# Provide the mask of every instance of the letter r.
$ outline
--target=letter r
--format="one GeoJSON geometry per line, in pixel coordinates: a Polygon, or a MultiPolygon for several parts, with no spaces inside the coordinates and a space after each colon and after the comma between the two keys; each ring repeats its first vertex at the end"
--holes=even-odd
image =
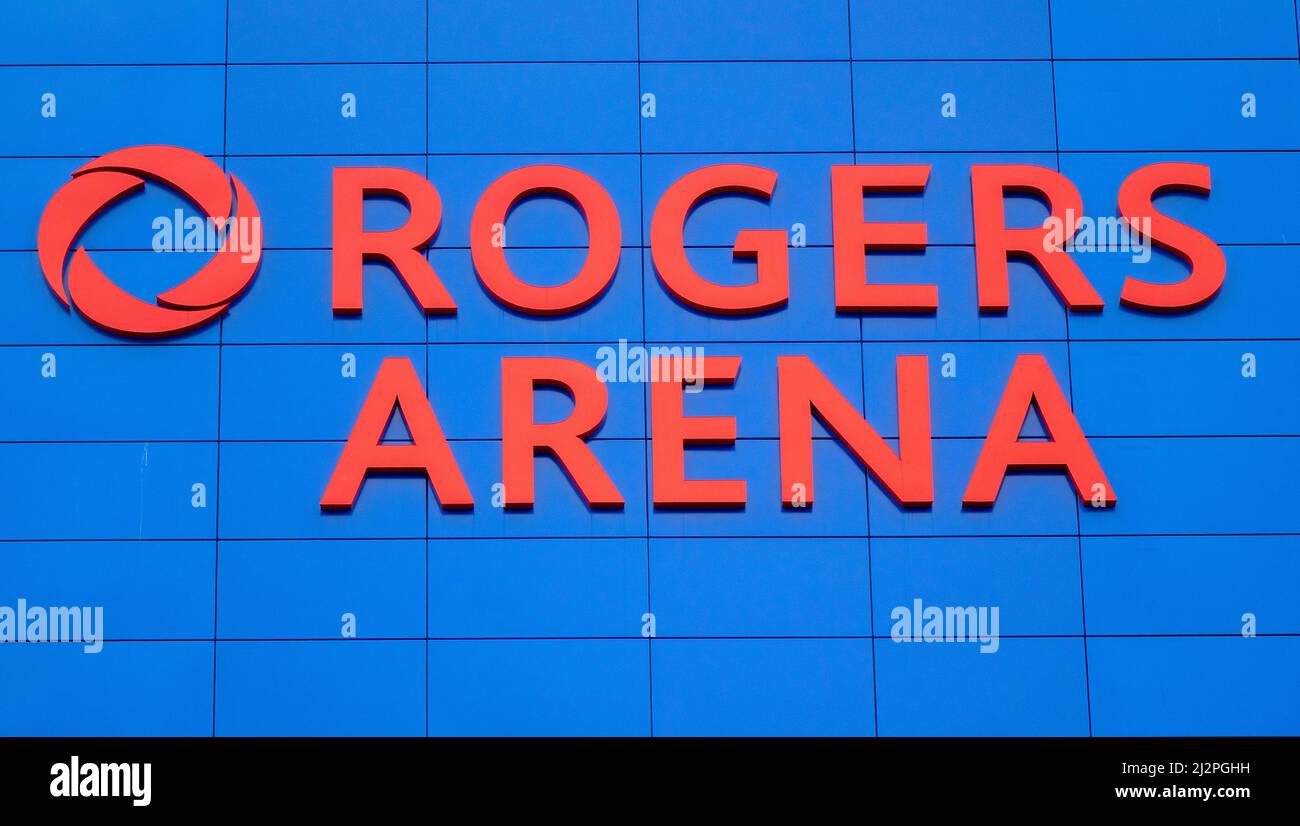
{"type": "Polygon", "coordinates": [[[431,183],[421,175],[404,169],[384,167],[340,167],[333,170],[333,234],[332,289],[333,311],[337,316],[361,314],[363,299],[362,275],[364,261],[380,260],[391,267],[426,314],[455,314],[456,304],[425,257],[423,247],[431,241],[439,229],[442,211],[440,196],[431,183]],[[410,212],[407,222],[396,230],[366,231],[363,227],[364,203],[367,195],[390,195],[405,200],[410,212]]]}

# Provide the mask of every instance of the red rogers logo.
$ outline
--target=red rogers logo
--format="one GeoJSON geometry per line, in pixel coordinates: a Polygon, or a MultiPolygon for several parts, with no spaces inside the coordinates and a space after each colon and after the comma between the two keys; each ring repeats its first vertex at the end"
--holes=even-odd
{"type": "Polygon", "coordinates": [[[223,243],[205,267],[180,284],[156,296],[157,305],[140,300],[118,286],[96,266],[83,246],[77,246],[68,264],[66,291],[64,284],[64,266],[75,239],[93,218],[115,201],[142,188],[146,178],[173,187],[200,208],[223,236],[261,221],[256,204],[240,180],[197,152],[170,146],[146,145],[111,152],[87,163],[73,173],[72,180],[55,193],[43,213],[38,232],[38,258],[47,283],[64,306],[74,305],[90,322],[108,331],[132,337],[159,337],[177,334],[203,325],[222,314],[251,281],[261,260],[260,231],[251,252],[239,250],[238,245],[223,243]],[[232,184],[237,212],[232,214],[232,184]]]}
{"type": "MultiPolygon", "coordinates": [[[[49,202],[37,233],[40,264],[52,292],[101,328],[134,337],[164,336],[195,328],[221,315],[254,277],[262,251],[259,212],[241,182],[196,152],[165,146],[140,146],[109,153],[81,167],[49,202]],[[191,199],[218,230],[207,243],[190,245],[189,233],[168,232],[165,216],[155,221],[154,249],[216,250],[213,259],[187,280],[157,296],[157,306],[126,293],[97,268],[82,245],[68,255],[84,225],[115,200],[144,186],[144,177],[163,182],[191,199]]],[[[470,257],[480,285],[496,303],[523,317],[569,316],[601,299],[618,272],[623,239],[618,208],[607,190],[583,171],[559,165],[533,164],[508,171],[486,186],[468,224],[470,257]],[[539,285],[519,277],[506,258],[504,223],[517,202],[543,194],[570,201],[587,224],[586,256],[578,272],[564,283],[539,285]]],[[[813,498],[813,419],[821,421],[895,502],[904,507],[932,507],[935,497],[928,356],[903,352],[895,355],[897,447],[891,446],[808,356],[778,354],[776,383],[781,507],[808,508],[813,498]]],[[[1006,315],[1011,304],[1009,261],[1026,258],[1068,312],[1101,312],[1106,302],[1071,254],[1096,245],[1078,188],[1058,170],[1036,165],[972,163],[969,172],[977,313],[1006,315]],[[1048,208],[1049,218],[1037,227],[1007,226],[1006,198],[1013,193],[1031,194],[1048,208]]],[[[545,452],[559,463],[590,509],[622,509],[625,500],[587,441],[607,418],[609,376],[583,361],[558,356],[501,356],[502,508],[532,509],[535,501],[534,457],[545,452]],[[573,401],[572,413],[560,421],[536,422],[534,389],[561,387],[573,401]]],[[[335,318],[362,313],[364,262],[382,261],[426,315],[456,314],[457,304],[425,253],[442,224],[442,200],[432,181],[406,168],[334,167],[332,175],[331,304],[335,318]],[[369,196],[395,197],[407,205],[407,221],[395,229],[366,230],[364,205],[369,196]]],[[[721,284],[694,270],[687,254],[685,226],[696,206],[722,194],[771,200],[779,173],[750,164],[716,164],[685,173],[667,188],[650,215],[648,248],[655,274],[668,295],[700,314],[749,317],[786,306],[790,299],[790,238],[784,228],[741,228],[732,247],[734,259],[756,258],[756,282],[721,284]]],[[[993,507],[1008,473],[1064,470],[1080,499],[1099,509],[1116,505],[1116,495],[1044,354],[1019,353],[961,500],[964,509],[993,507]],[[1049,439],[1020,439],[1029,411],[1036,410],[1049,439]]],[[[350,510],[369,474],[424,473],[445,509],[472,508],[475,502],[414,363],[406,356],[383,360],[321,500],[322,509],[350,510]],[[405,420],[411,441],[389,444],[384,435],[395,413],[405,420]]],[[[867,220],[869,197],[925,193],[931,164],[832,164],[829,168],[832,308],[836,314],[939,314],[939,283],[891,283],[872,280],[867,262],[877,252],[926,250],[927,223],[867,220]]],[[[1125,244],[1157,245],[1182,261],[1187,273],[1178,282],[1125,276],[1118,298],[1126,312],[1179,313],[1201,306],[1218,294],[1227,272],[1225,255],[1214,239],[1156,209],[1154,198],[1168,190],[1210,195],[1210,167],[1204,164],[1156,161],[1134,170],[1120,183],[1114,224],[1128,226],[1125,244]]],[[[654,508],[746,508],[746,480],[686,478],[685,450],[694,445],[727,445],[737,441],[735,417],[685,415],[683,355],[651,354],[642,374],[656,376],[647,397],[654,508]]],[[[690,384],[734,385],[741,367],[741,356],[709,356],[689,373],[690,384]]],[[[173,228],[204,220],[177,214],[173,228]]]]}

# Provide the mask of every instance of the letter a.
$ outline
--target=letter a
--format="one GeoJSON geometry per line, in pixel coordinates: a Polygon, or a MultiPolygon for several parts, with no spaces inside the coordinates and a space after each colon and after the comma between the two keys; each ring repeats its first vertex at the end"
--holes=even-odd
{"type": "Polygon", "coordinates": [[[321,500],[321,508],[347,510],[353,506],[365,477],[371,472],[392,473],[424,472],[432,485],[442,508],[472,508],[472,497],[412,364],[408,358],[385,358],[381,366],[321,500]],[[380,443],[395,409],[402,415],[413,441],[409,444],[384,444],[380,443]]]}
{"type": "Polygon", "coordinates": [[[1116,503],[1114,492],[1044,357],[1038,354],[1026,354],[1018,357],[963,498],[963,505],[978,507],[992,507],[1006,473],[1011,469],[1065,469],[1078,495],[1086,500],[1092,496],[1094,485],[1100,484],[1099,498],[1107,507],[1116,503]],[[1049,441],[1020,441],[1019,436],[1031,405],[1035,405],[1050,436],[1049,441]]]}

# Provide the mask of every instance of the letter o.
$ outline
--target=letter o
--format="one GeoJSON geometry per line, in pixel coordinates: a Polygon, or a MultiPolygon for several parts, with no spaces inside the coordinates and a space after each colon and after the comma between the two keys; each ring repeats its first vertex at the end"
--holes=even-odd
{"type": "Polygon", "coordinates": [[[621,227],[616,207],[608,192],[590,176],[572,168],[555,165],[532,165],[507,172],[490,185],[479,200],[471,220],[470,235],[472,259],[477,276],[486,289],[499,300],[515,310],[532,315],[558,315],[578,310],[596,300],[610,284],[617,270],[621,249],[621,227]],[[507,214],[521,200],[539,194],[553,194],[570,199],[584,216],[589,235],[587,256],[578,274],[566,283],[552,286],[537,286],[522,281],[510,270],[503,247],[492,244],[492,227],[497,224],[504,224],[507,214]]]}

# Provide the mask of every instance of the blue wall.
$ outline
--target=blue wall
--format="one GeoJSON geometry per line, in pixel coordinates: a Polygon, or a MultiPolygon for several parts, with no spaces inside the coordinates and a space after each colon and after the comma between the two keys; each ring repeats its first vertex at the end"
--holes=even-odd
{"type": "MultiPolygon", "coordinates": [[[[1300,734],[1300,481],[1300,321],[1300,65],[1292,0],[1099,3],[1094,0],[917,1],[411,0],[124,2],[25,3],[9,9],[0,39],[0,284],[0,604],[104,605],[109,644],[95,656],[74,645],[0,645],[0,734],[854,734],[1300,734]],[[45,202],[88,157],[139,143],[170,143],[206,153],[244,180],[263,209],[267,250],[255,284],[218,325],[153,344],[114,339],[59,307],[39,275],[34,235],[45,202]],[[738,416],[736,449],[692,452],[691,475],[747,478],[751,497],[745,513],[657,512],[647,504],[645,386],[610,385],[611,412],[593,447],[628,501],[622,512],[589,513],[556,465],[540,459],[536,511],[506,514],[487,504],[499,476],[499,357],[545,353],[590,361],[617,340],[702,345],[708,354],[745,357],[737,386],[687,397],[687,412],[738,416]],[[1160,207],[1223,243],[1229,272],[1220,296],[1198,312],[1166,318],[1118,306],[1128,255],[1079,252],[1078,261],[1108,303],[1101,315],[1067,314],[1032,268],[1013,263],[1011,312],[986,318],[976,312],[968,168],[972,163],[1017,162],[1057,167],[1080,187],[1088,215],[1113,215],[1119,183],[1135,167],[1167,159],[1210,164],[1212,197],[1162,196],[1160,207]],[[566,163],[598,178],[621,211],[624,251],[614,284],[597,305],[574,317],[538,321],[503,310],[477,284],[466,244],[477,195],[500,173],[531,162],[566,163]],[[937,501],[931,513],[900,511],[833,440],[817,441],[818,505],[810,512],[781,511],[777,475],[775,355],[808,354],[888,437],[894,435],[893,357],[903,352],[931,355],[937,501]],[[345,165],[397,165],[426,174],[442,195],[445,219],[430,259],[461,307],[457,317],[426,320],[383,266],[367,267],[364,317],[336,320],[329,311],[330,169],[345,165]],[[710,318],[664,294],[644,246],[653,205],[681,173],[722,160],[763,164],[781,175],[772,201],[718,200],[696,214],[685,233],[696,266],[720,280],[753,277],[727,250],[739,228],[807,226],[808,247],[792,250],[790,306],[763,318],[710,318]],[[1080,507],[1062,476],[1014,475],[991,513],[962,513],[959,500],[1016,353],[1046,355],[1121,499],[1113,512],[1080,507]],[[414,361],[479,503],[473,514],[442,514],[419,478],[369,480],[353,514],[321,514],[317,501],[382,357],[414,361]],[[925,196],[873,200],[874,217],[929,222],[926,254],[878,257],[873,278],[940,284],[938,315],[920,318],[835,316],[831,279],[829,168],[851,162],[933,164],[925,196]],[[1001,649],[891,642],[891,607],[926,604],[1001,606],[1001,649]],[[359,639],[340,639],[341,613],[357,615],[359,639]],[[638,117],[639,92],[656,94],[657,117],[638,117]],[[338,116],[343,92],[358,96],[358,118],[338,116]],[[939,117],[943,93],[957,94],[958,118],[939,117]],[[956,354],[957,378],[937,375],[942,354],[956,354]],[[356,354],[358,378],[340,376],[341,354],[356,354]],[[57,94],[57,118],[39,116],[44,92],[57,94]],[[1256,354],[1258,377],[1242,378],[1242,354],[1256,354]],[[208,486],[207,507],[191,507],[192,484],[208,486]],[[1241,117],[1242,94],[1256,95],[1258,117],[1241,117]],[[1259,637],[1240,635],[1246,612],[1257,615],[1259,637]],[[644,612],[656,615],[658,637],[641,637],[644,612]],[[44,353],[57,356],[57,378],[41,377],[44,353]]],[[[150,221],[183,202],[153,186],[100,219],[82,240],[105,270],[143,297],[195,270],[193,255],[150,252],[150,221]]],[[[539,280],[566,278],[581,259],[586,229],[569,205],[543,197],[511,215],[510,262],[539,280]]],[[[1158,252],[1142,277],[1180,279],[1181,264],[1158,252]]],[[[368,215],[376,226],[402,221],[401,209],[380,203],[368,215]]],[[[1008,214],[1025,225],[1042,219],[1041,206],[1018,202],[1008,214]]]]}

